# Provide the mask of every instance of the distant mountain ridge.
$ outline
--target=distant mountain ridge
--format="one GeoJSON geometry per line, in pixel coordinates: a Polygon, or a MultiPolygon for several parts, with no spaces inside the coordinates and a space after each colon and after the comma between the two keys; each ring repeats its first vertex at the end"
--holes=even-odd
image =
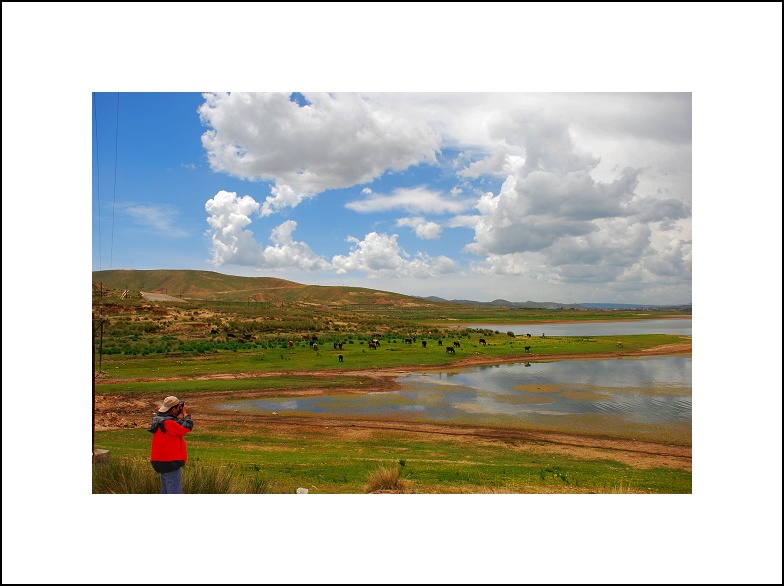
{"type": "Polygon", "coordinates": [[[675,305],[633,304],[611,303],[578,303],[566,304],[553,302],[517,301],[509,301],[502,299],[498,299],[488,302],[483,302],[468,300],[449,300],[433,296],[424,298],[436,302],[447,302],[488,307],[503,307],[513,309],[548,309],[559,310],[574,309],[578,310],[583,309],[658,309],[666,308],[671,309],[691,309],[691,304],[675,305]]]}
{"type": "Polygon", "coordinates": [[[431,301],[438,302],[457,303],[461,304],[488,307],[523,308],[546,309],[583,309],[584,307],[579,304],[564,304],[552,302],[536,302],[532,301],[518,302],[512,302],[502,299],[498,299],[488,302],[484,302],[469,300],[449,300],[433,296],[424,298],[431,301]]]}
{"type": "Polygon", "coordinates": [[[92,272],[93,283],[110,289],[162,293],[184,299],[192,299],[226,301],[254,301],[258,302],[349,305],[382,304],[412,307],[418,305],[437,303],[451,303],[469,306],[498,307],[513,309],[649,309],[672,308],[692,309],[690,304],[677,306],[600,303],[567,304],[551,302],[509,301],[502,299],[486,302],[459,299],[449,300],[437,296],[421,297],[359,287],[308,285],[273,277],[241,277],[209,271],[193,270],[105,270],[92,272]]]}

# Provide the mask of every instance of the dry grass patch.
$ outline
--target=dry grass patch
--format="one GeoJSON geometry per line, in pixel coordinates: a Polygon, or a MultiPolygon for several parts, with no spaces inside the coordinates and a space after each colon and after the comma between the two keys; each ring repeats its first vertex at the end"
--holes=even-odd
{"type": "Polygon", "coordinates": [[[365,493],[391,492],[398,493],[405,492],[407,483],[400,478],[398,468],[381,467],[370,474],[368,481],[365,487],[365,493]]]}

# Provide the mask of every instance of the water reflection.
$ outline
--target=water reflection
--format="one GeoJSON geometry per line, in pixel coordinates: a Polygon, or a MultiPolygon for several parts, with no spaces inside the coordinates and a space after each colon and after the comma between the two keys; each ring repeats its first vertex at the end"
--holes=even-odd
{"type": "Polygon", "coordinates": [[[524,363],[484,366],[436,372],[415,373],[398,379],[403,387],[398,391],[378,393],[310,396],[301,398],[281,397],[225,403],[221,408],[245,411],[289,413],[317,413],[335,417],[355,416],[391,419],[509,426],[538,424],[547,425],[559,420],[569,419],[570,425],[597,432],[609,426],[644,424],[662,427],[688,425],[689,436],[692,413],[691,358],[684,355],[603,360],[571,360],[546,363],[524,363]]]}

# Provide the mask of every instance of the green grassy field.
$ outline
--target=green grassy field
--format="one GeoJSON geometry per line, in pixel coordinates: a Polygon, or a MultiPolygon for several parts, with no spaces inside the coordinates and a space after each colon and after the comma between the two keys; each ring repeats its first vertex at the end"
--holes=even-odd
{"type": "MultiPolygon", "coordinates": [[[[344,371],[385,368],[448,367],[466,359],[500,359],[507,358],[511,361],[536,360],[544,356],[549,360],[556,359],[560,356],[589,356],[610,354],[619,351],[618,341],[623,340],[623,351],[629,353],[658,346],[683,342],[682,335],[654,334],[589,338],[581,337],[565,337],[527,338],[521,336],[511,337],[506,334],[487,334],[465,329],[438,346],[437,340],[430,339],[426,348],[419,343],[406,344],[402,338],[382,338],[380,347],[374,350],[369,349],[367,344],[345,343],[342,350],[334,349],[332,344],[320,344],[318,351],[301,341],[290,348],[284,344],[271,348],[260,343],[246,344],[240,348],[228,350],[215,349],[208,352],[124,355],[112,354],[101,357],[101,369],[105,374],[105,380],[186,376],[191,377],[208,374],[262,372],[339,370],[344,371]],[[452,346],[455,339],[461,342],[453,355],[446,352],[446,346],[452,346]],[[487,345],[478,344],[479,337],[486,339],[487,345]],[[341,363],[338,358],[341,354],[344,358],[341,363]]],[[[156,393],[165,387],[158,381],[135,384],[136,391],[148,388],[156,393]]],[[[102,383],[101,388],[109,392],[113,388],[102,383]]],[[[220,388],[218,381],[211,381],[210,385],[220,388]]]]}
{"type": "MultiPolygon", "coordinates": [[[[359,436],[347,437],[337,429],[331,434],[328,429],[298,430],[297,434],[284,434],[264,428],[236,430],[229,435],[215,428],[201,429],[198,419],[194,431],[186,437],[190,457],[184,477],[187,492],[187,474],[198,468],[223,468],[229,466],[239,478],[265,486],[267,492],[289,494],[304,486],[312,493],[333,494],[365,494],[372,474],[382,468],[396,468],[405,488],[402,492],[436,494],[484,493],[692,493],[691,472],[671,468],[638,469],[609,459],[588,460],[531,451],[526,442],[454,441],[444,437],[421,438],[402,432],[381,431],[359,436]]],[[[147,430],[96,432],[96,446],[110,450],[112,459],[139,461],[147,465],[141,469],[151,478],[158,478],[147,463],[150,439],[147,430]]]]}

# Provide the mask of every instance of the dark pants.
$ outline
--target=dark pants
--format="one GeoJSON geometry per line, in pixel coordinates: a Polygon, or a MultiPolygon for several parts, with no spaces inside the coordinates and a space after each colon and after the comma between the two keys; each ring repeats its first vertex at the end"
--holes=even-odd
{"type": "Polygon", "coordinates": [[[161,485],[161,494],[182,494],[182,469],[180,468],[171,472],[160,473],[161,485]]]}

